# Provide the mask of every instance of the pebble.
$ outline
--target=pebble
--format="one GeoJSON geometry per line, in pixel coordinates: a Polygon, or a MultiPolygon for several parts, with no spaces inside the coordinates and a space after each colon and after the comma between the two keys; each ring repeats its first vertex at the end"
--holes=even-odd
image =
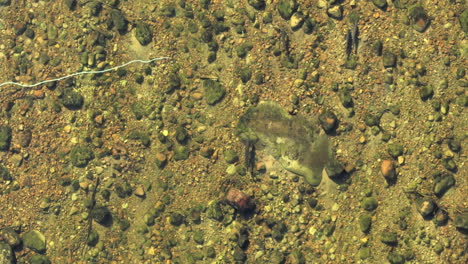
{"type": "Polygon", "coordinates": [[[392,181],[395,179],[396,175],[395,168],[393,162],[390,160],[383,160],[381,164],[381,172],[384,177],[387,181],[392,181]]]}
{"type": "Polygon", "coordinates": [[[398,164],[401,165],[403,165],[405,161],[405,158],[402,156],[398,156],[397,161],[398,159],[398,164]]]}
{"type": "Polygon", "coordinates": [[[290,20],[290,25],[292,29],[298,29],[302,24],[304,20],[304,16],[298,13],[294,13],[290,20]]]}
{"type": "Polygon", "coordinates": [[[143,186],[142,185],[138,185],[135,189],[134,194],[139,197],[144,197],[145,195],[145,191],[143,186]]]}
{"type": "Polygon", "coordinates": [[[332,18],[337,19],[341,19],[343,15],[343,10],[342,6],[338,5],[333,7],[332,7],[327,10],[328,15],[332,18]]]}

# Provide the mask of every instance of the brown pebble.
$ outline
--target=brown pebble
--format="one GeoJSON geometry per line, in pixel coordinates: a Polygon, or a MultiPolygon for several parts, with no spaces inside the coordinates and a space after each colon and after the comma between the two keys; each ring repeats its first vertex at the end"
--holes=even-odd
{"type": "Polygon", "coordinates": [[[254,204],[252,198],[243,192],[238,189],[234,188],[231,188],[228,192],[226,196],[226,199],[230,205],[242,212],[248,211],[253,209],[254,208],[254,204]]]}
{"type": "Polygon", "coordinates": [[[164,153],[160,152],[159,151],[156,155],[156,159],[161,162],[165,162],[167,161],[167,157],[164,153]]]}
{"type": "Polygon", "coordinates": [[[383,160],[381,164],[381,172],[387,181],[392,181],[395,179],[396,175],[395,168],[393,162],[390,160],[383,160]]]}

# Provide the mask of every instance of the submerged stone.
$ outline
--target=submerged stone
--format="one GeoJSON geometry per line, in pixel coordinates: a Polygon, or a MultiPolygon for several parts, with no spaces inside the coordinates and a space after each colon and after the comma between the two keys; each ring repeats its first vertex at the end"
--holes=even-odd
{"type": "Polygon", "coordinates": [[[36,230],[34,230],[27,232],[23,237],[23,242],[26,247],[36,252],[40,253],[44,253],[46,250],[45,236],[40,232],[36,230]]]}
{"type": "Polygon", "coordinates": [[[15,260],[13,252],[10,246],[6,243],[0,241],[0,263],[5,264],[11,264],[16,263],[15,260]]]}
{"type": "Polygon", "coordinates": [[[257,106],[249,108],[244,115],[240,117],[238,125],[236,129],[236,133],[245,144],[255,144],[256,149],[272,156],[287,170],[296,174],[303,176],[306,182],[315,186],[319,185],[322,179],[322,172],[326,164],[334,164],[332,152],[326,135],[320,133],[320,128],[317,122],[311,122],[304,117],[299,115],[291,116],[283,109],[278,105],[272,102],[261,102],[257,106]]]}

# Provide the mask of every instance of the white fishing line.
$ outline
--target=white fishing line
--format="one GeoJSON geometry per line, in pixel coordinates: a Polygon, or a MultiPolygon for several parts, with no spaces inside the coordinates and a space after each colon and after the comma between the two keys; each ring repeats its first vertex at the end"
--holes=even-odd
{"type": "Polygon", "coordinates": [[[125,67],[133,63],[142,63],[146,64],[151,63],[151,62],[161,60],[168,59],[171,57],[157,57],[159,58],[155,58],[148,60],[132,60],[126,63],[108,69],[96,71],[83,71],[74,73],[61,77],[53,79],[47,80],[42,81],[34,84],[25,84],[14,82],[9,81],[9,82],[0,83],[0,87],[8,85],[14,85],[29,88],[33,87],[47,83],[58,81],[72,77],[80,75],[89,74],[96,74],[108,72],[124,67],[125,67]]]}

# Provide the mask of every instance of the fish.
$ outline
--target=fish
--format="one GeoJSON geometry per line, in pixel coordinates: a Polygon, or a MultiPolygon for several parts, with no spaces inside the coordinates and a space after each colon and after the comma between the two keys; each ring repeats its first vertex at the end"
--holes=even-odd
{"type": "Polygon", "coordinates": [[[359,31],[357,23],[354,23],[353,29],[352,29],[351,33],[351,37],[354,48],[354,51],[356,55],[357,53],[358,46],[359,40],[359,31]]]}
{"type": "Polygon", "coordinates": [[[349,58],[349,56],[351,53],[353,49],[353,42],[351,30],[348,29],[346,36],[346,54],[349,58]]]}

